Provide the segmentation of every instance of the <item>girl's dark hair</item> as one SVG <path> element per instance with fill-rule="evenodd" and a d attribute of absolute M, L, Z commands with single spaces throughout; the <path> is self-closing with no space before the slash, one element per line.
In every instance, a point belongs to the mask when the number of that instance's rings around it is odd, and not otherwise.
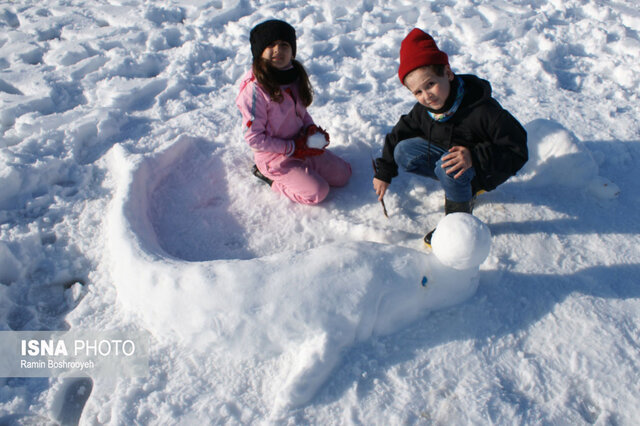
<path fill-rule="evenodd" d="M 265 59 L 258 57 L 253 60 L 253 73 L 259 83 L 274 101 L 281 103 L 283 98 L 279 85 L 272 74 L 274 69 Z M 293 58 L 292 64 L 298 73 L 298 91 L 304 107 L 308 107 L 313 102 L 313 90 L 307 73 L 302 64 Z"/>

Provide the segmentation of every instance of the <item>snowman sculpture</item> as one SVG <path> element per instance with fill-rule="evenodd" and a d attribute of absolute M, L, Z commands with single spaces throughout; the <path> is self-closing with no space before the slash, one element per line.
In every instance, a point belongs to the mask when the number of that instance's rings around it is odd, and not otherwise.
<path fill-rule="evenodd" d="M 319 324 L 318 333 L 310 336 L 301 344 L 295 346 L 285 358 L 294 362 L 287 365 L 280 380 L 276 380 L 278 390 L 273 413 L 306 404 L 328 378 L 347 347 L 376 335 L 386 335 L 394 333 L 432 311 L 456 305 L 470 298 L 476 291 L 479 281 L 479 266 L 490 253 L 491 237 L 488 227 L 481 221 L 468 213 L 454 213 L 444 217 L 440 222 L 432 238 L 432 253 L 426 253 L 415 250 L 394 247 L 377 261 L 373 261 L 375 274 L 383 278 L 385 268 L 394 270 L 387 273 L 387 279 L 371 280 L 365 283 L 353 281 L 349 290 L 335 284 L 321 291 L 337 295 L 344 290 L 344 296 L 335 299 L 343 300 L 353 295 L 357 286 L 359 297 L 356 311 L 335 326 L 335 318 L 340 316 L 337 311 L 346 306 L 337 307 L 333 302 L 323 304 L 322 297 L 313 296 L 314 302 L 306 312 L 315 312 L 308 317 L 309 323 Z M 360 242 L 357 248 L 361 255 L 342 265 L 347 267 L 388 248 L 381 246 L 367 246 Z M 330 266 L 326 271 L 332 273 Z"/>
<path fill-rule="evenodd" d="M 275 423 L 289 409 L 306 405 L 330 377 L 347 349 L 374 336 L 388 335 L 418 324 L 431 311 L 457 305 L 475 294 L 479 281 L 479 266 L 489 254 L 491 237 L 487 226 L 474 216 L 464 213 L 449 214 L 441 220 L 432 238 L 432 251 L 368 241 L 340 240 L 303 251 L 284 251 L 250 259 L 215 259 L 193 262 L 171 256 L 161 247 L 158 231 L 173 218 L 198 209 L 186 209 L 180 204 L 179 215 L 168 214 L 168 222 L 152 208 L 157 205 L 173 206 L 173 188 L 183 188 L 190 183 L 182 181 L 182 170 L 174 164 L 184 157 L 191 161 L 201 155 L 196 143 L 187 138 L 160 156 L 146 159 L 127 152 L 118 144 L 107 157 L 116 188 L 105 226 L 108 231 L 105 264 L 117 293 L 117 301 L 123 310 L 133 313 L 140 326 L 150 331 L 156 341 L 188 351 L 190 364 L 212 365 L 261 385 L 252 390 L 270 409 Z M 194 200 L 186 199 L 185 204 L 198 205 L 200 191 L 187 187 L 186 194 L 194 194 Z M 214 209 L 211 222 L 228 223 L 221 211 Z M 176 234 L 170 244 L 193 243 Z"/>

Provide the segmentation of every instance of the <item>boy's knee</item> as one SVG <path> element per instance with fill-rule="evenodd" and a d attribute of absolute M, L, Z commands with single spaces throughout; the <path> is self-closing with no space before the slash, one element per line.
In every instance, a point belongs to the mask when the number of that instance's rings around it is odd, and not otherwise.
<path fill-rule="evenodd" d="M 421 169 L 423 173 L 418 174 L 424 174 L 425 169 L 424 168 L 429 166 L 429 152 L 427 148 L 428 146 L 426 140 L 420 137 L 415 137 L 401 141 L 397 144 L 394 150 L 394 160 L 399 167 L 409 172 L 415 172 Z M 425 175 L 432 177 L 432 172 L 430 171 Z"/>
<path fill-rule="evenodd" d="M 408 169 L 412 158 L 407 151 L 408 144 L 403 141 L 396 146 L 394 150 L 394 159 L 396 163 L 399 166 L 404 169 Z"/>
<path fill-rule="evenodd" d="M 437 160 L 434 172 L 438 178 L 441 182 L 447 180 L 453 179 L 453 177 L 447 174 L 445 169 L 442 166 L 442 159 L 438 159 L 440 160 Z"/>
<path fill-rule="evenodd" d="M 448 174 L 446 169 L 442 167 L 442 157 L 436 162 L 436 166 L 434 171 L 436 175 L 441 182 L 445 181 L 449 181 L 454 184 L 463 185 L 470 184 L 472 180 L 475 176 L 475 172 L 473 167 L 466 170 L 460 177 L 457 178 L 453 177 L 457 174 L 457 170 L 455 173 Z"/>

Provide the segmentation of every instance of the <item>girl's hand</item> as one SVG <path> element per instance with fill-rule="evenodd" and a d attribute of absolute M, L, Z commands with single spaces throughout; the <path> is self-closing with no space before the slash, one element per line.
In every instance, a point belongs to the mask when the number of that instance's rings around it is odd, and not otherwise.
<path fill-rule="evenodd" d="M 449 154 L 445 155 L 442 159 L 443 160 L 442 167 L 446 169 L 446 174 L 451 174 L 457 172 L 454 177 L 456 179 L 460 177 L 465 171 L 472 167 L 472 161 L 471 154 L 468 148 L 461 146 L 454 146 L 449 150 Z"/>
<path fill-rule="evenodd" d="M 378 196 L 378 201 L 382 201 L 387 189 L 388 188 L 390 184 L 379 179 L 375 178 L 373 178 L 373 186 L 375 191 Z"/>
<path fill-rule="evenodd" d="M 293 158 L 303 159 L 307 157 L 320 155 L 324 153 L 324 147 L 328 146 L 329 138 L 328 133 L 322 129 L 314 125 L 312 125 L 301 131 L 296 139 L 294 139 L 295 149 L 292 155 Z M 324 137 L 326 143 L 323 148 L 320 149 L 311 147 L 307 144 L 310 137 L 317 133 L 321 133 Z"/>

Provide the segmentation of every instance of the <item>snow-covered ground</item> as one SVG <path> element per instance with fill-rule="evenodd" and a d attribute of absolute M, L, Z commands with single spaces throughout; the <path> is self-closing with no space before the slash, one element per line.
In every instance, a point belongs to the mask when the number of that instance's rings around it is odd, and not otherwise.
<path fill-rule="evenodd" d="M 640 205 L 640 155 L 640 13 L 634 0 L 404 1 L 400 0 L 255 2 L 218 0 L 108 1 L 0 0 L 0 330 L 147 330 L 152 336 L 148 378 L 0 378 L 0 424 L 74 423 L 95 424 L 311 423 L 318 424 L 636 424 L 640 414 Z M 422 247 L 421 237 L 442 218 L 443 193 L 437 183 L 404 174 L 395 179 L 385 200 L 391 218 L 385 219 L 372 187 L 371 156 L 378 157 L 385 133 L 415 102 L 397 80 L 399 42 L 415 26 L 430 32 L 449 55 L 454 72 L 476 74 L 491 81 L 495 97 L 523 123 L 529 132 L 530 160 L 520 174 L 492 192 L 481 196 L 474 213 L 492 232 L 491 252 L 462 304 L 426 302 L 419 280 L 430 273 L 434 255 Z M 234 104 L 238 80 L 250 64 L 249 29 L 272 16 L 289 21 L 298 32 L 298 58 L 308 69 L 316 93 L 311 116 L 331 134 L 331 148 L 351 163 L 355 174 L 347 187 L 334 190 L 320 207 L 297 206 L 276 195 L 250 174 L 251 152 L 242 138 L 240 116 Z M 451 271 L 456 280 L 474 282 L 473 276 Z"/>

